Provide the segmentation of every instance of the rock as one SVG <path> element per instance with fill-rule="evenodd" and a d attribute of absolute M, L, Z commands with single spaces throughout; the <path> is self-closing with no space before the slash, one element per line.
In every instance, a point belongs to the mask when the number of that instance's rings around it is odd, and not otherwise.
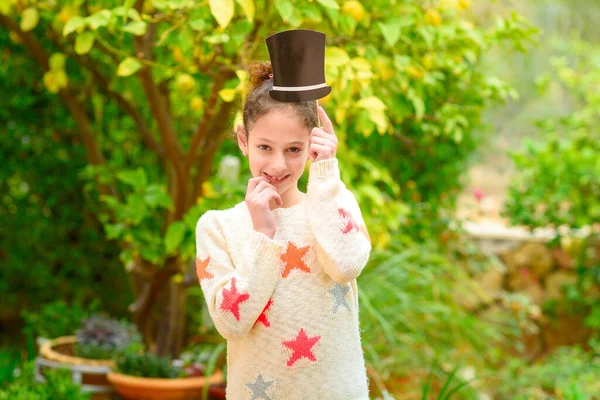
<path fill-rule="evenodd" d="M 509 273 L 521 272 L 522 268 L 526 268 L 536 277 L 540 278 L 546 275 L 553 267 L 553 258 L 549 249 L 543 243 L 529 242 L 515 251 L 505 254 L 503 258 L 507 266 Z"/>
<path fill-rule="evenodd" d="M 564 297 L 564 293 L 563 286 L 575 284 L 577 281 L 577 276 L 574 272 L 562 270 L 549 275 L 545 278 L 545 300 L 559 300 Z"/>

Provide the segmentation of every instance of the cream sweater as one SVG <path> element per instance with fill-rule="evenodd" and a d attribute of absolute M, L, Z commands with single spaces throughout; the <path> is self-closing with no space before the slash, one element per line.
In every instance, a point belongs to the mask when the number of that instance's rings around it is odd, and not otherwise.
<path fill-rule="evenodd" d="M 228 210 L 207 212 L 198 221 L 196 231 L 197 256 L 196 261 L 197 274 L 212 318 L 218 331 L 228 341 L 227 352 L 228 373 L 227 398 L 232 400 L 253 399 L 291 400 L 300 399 L 346 400 L 368 399 L 367 377 L 359 333 L 357 278 L 368 261 L 371 245 L 359 207 L 353 195 L 341 181 L 337 158 L 313 163 L 310 167 L 306 201 L 288 208 L 279 208 L 272 211 L 277 227 L 273 240 L 253 229 L 249 211 L 243 202 Z"/>

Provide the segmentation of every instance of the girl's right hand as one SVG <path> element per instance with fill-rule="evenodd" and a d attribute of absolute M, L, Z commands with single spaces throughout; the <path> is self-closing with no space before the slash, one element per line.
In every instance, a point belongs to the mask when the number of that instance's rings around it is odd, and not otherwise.
<path fill-rule="evenodd" d="M 253 223 L 254 230 L 262 233 L 272 239 L 274 237 L 276 230 L 275 222 L 270 209 L 270 201 L 274 200 L 278 205 L 282 206 L 282 200 L 275 187 L 269 183 L 267 179 L 263 177 L 257 177 L 249 179 L 245 201 L 247 206 Z"/>

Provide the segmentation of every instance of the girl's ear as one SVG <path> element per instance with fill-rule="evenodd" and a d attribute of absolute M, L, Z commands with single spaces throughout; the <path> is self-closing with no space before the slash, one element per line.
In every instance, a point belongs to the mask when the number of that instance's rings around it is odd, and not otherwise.
<path fill-rule="evenodd" d="M 237 135 L 238 145 L 240 149 L 244 155 L 247 155 L 248 149 L 247 137 L 246 132 L 242 125 L 237 124 Z"/>

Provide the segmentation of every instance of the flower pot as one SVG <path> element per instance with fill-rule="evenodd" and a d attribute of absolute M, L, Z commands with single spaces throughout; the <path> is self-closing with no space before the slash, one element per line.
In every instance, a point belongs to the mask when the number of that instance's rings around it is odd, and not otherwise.
<path fill-rule="evenodd" d="M 209 388 L 209 400 L 225 400 L 226 398 L 226 383 L 222 382 L 224 383 L 212 384 Z"/>
<path fill-rule="evenodd" d="M 82 391 L 92 393 L 91 400 L 98 400 L 109 399 L 114 390 L 108 381 L 106 375 L 114 366 L 113 360 L 96 360 L 83 358 L 74 356 L 74 346 L 76 342 L 76 336 L 66 336 L 50 340 L 44 341 L 40 346 L 40 356 L 36 358 L 35 365 L 35 376 L 37 381 L 44 382 L 43 369 L 56 369 L 65 368 L 71 371 L 73 381 L 81 386 Z"/>
<path fill-rule="evenodd" d="M 126 375 L 111 371 L 106 375 L 109 381 L 120 395 L 127 399 L 134 400 L 190 400 L 200 398 L 204 386 L 219 383 L 223 381 L 223 374 L 220 370 L 208 377 L 195 377 L 170 379 L 158 378 L 145 378 Z"/>

